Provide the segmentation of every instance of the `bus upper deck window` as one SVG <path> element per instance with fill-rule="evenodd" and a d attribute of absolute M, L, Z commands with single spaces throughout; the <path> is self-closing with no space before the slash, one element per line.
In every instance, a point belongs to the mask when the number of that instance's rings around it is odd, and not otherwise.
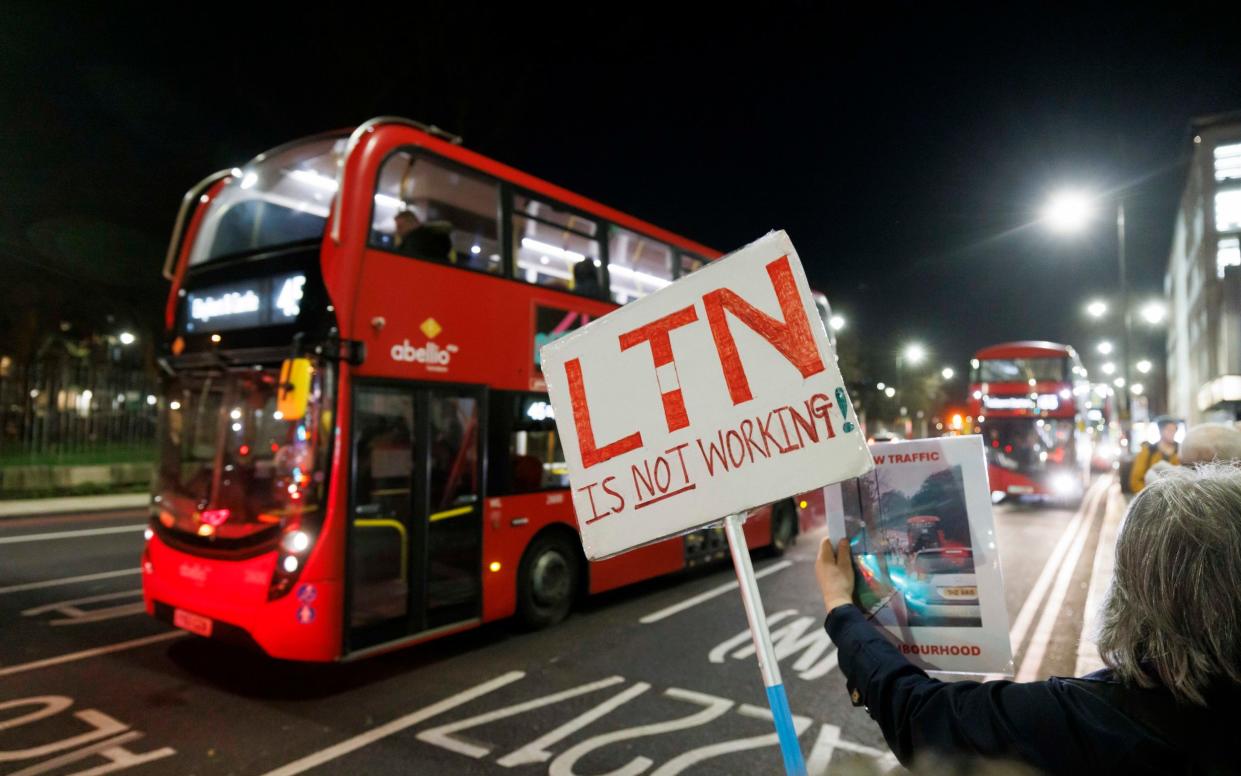
<path fill-rule="evenodd" d="M 622 304 L 638 299 L 669 284 L 672 278 L 672 249 L 665 244 L 625 229 L 613 226 L 609 235 L 609 270 L 612 300 Z"/>
<path fill-rule="evenodd" d="M 499 247 L 497 218 L 498 185 L 483 177 L 465 173 L 446 163 L 401 151 L 388 159 L 381 170 L 373 204 L 370 243 L 373 247 L 411 257 L 440 262 L 493 274 L 502 274 L 503 268 Z"/>
<path fill-rule="evenodd" d="M 598 239 L 599 224 L 593 220 L 548 203 L 519 194 L 514 196 L 513 221 L 513 249 L 516 276 L 531 283 L 557 288 L 596 298 L 605 297 Z"/>

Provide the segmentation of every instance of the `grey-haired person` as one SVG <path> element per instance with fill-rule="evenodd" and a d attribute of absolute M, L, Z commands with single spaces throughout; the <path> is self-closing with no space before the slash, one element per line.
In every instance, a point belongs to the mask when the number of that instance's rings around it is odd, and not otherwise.
<path fill-rule="evenodd" d="M 1181 468 L 1149 484 L 1132 501 L 1117 540 L 1115 573 L 1102 615 L 1098 645 L 1107 668 L 1081 678 L 1053 678 L 1037 682 L 941 682 L 912 664 L 850 603 L 854 578 L 848 544 L 823 541 L 815 572 L 829 613 L 824 626 L 838 650 L 838 660 L 854 705 L 865 706 L 901 763 L 911 765 L 921 756 L 1002 759 L 1026 764 L 1049 773 L 1184 774 L 1241 773 L 1241 749 L 1234 731 L 1235 709 L 1241 708 L 1241 468 L 1206 463 L 1195 469 Z"/>

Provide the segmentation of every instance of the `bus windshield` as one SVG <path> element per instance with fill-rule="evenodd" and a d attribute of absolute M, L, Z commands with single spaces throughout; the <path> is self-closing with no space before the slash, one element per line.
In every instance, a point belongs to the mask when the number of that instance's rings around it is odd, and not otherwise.
<path fill-rule="evenodd" d="M 990 459 L 1004 468 L 1012 470 L 1044 469 L 1047 464 L 1063 464 L 1071 461 L 1075 422 L 1071 419 L 989 419 L 984 426 L 984 435 Z"/>
<path fill-rule="evenodd" d="M 346 138 L 326 138 L 287 146 L 258 157 L 243 169 L 237 170 L 206 208 L 188 261 L 192 266 L 218 258 L 272 248 L 304 240 L 321 238 L 337 186 L 335 177 L 338 162 L 345 150 Z"/>
<path fill-rule="evenodd" d="M 973 377 L 972 382 L 1027 382 L 1030 380 L 1043 381 L 1062 381 L 1066 379 L 1064 358 L 990 359 L 981 361 Z"/>
<path fill-rule="evenodd" d="M 275 538 L 282 527 L 301 522 L 303 517 L 316 512 L 320 501 L 331 416 L 326 403 L 327 368 L 316 363 L 307 411 L 301 420 L 287 420 L 275 409 L 280 370 L 278 366 L 183 373 L 172 379 L 166 389 L 161 428 L 162 453 L 155 481 L 162 525 L 185 538 L 219 547 L 246 545 Z"/>

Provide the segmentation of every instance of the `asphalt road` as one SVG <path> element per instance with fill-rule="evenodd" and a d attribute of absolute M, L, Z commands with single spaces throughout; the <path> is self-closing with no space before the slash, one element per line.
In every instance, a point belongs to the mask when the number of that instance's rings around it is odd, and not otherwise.
<path fill-rule="evenodd" d="M 142 614 L 137 566 L 144 522 L 141 512 L 0 520 L 0 773 L 40 774 L 417 773 L 455 774 L 778 773 L 783 769 L 730 565 L 666 578 L 589 600 L 564 623 L 541 633 L 518 633 L 507 622 L 357 663 L 317 666 L 279 663 L 172 630 Z M 1080 629 L 1106 505 L 1119 505 L 1110 478 L 1097 481 L 1078 511 L 1003 505 L 997 508 L 997 527 L 1018 676 L 1029 679 L 1075 673 Z M 811 567 L 819 536 L 804 536 L 784 558 L 760 558 L 755 562 L 801 741 L 812 774 L 873 761 L 881 772 L 896 764 L 867 713 L 851 706 L 827 636 Z"/>

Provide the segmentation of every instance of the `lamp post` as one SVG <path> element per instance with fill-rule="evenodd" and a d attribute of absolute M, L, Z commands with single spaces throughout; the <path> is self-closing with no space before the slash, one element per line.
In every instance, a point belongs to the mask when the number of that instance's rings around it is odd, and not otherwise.
<path fill-rule="evenodd" d="M 1047 203 L 1043 212 L 1043 220 L 1051 230 L 1064 234 L 1080 232 L 1091 219 L 1097 199 L 1080 191 L 1064 190 L 1053 195 Z M 1116 197 L 1117 260 L 1120 290 L 1120 310 L 1122 334 L 1119 352 L 1117 356 L 1120 361 L 1123 379 L 1126 385 L 1130 383 L 1131 317 L 1126 261 L 1125 220 L 1125 205 L 1123 197 Z M 1129 391 L 1122 391 L 1117 404 L 1123 433 L 1128 436 L 1130 413 Z M 1088 304 L 1087 311 L 1092 317 L 1099 318 L 1106 313 L 1106 305 L 1099 299 Z"/>

